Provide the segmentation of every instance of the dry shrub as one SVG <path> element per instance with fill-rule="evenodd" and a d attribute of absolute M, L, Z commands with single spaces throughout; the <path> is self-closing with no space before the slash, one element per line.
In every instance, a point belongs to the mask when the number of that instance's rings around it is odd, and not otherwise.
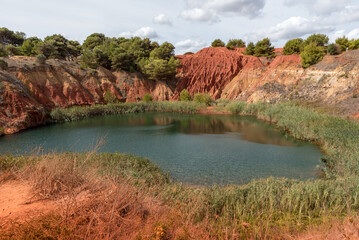
<path fill-rule="evenodd" d="M 36 197 L 32 200 L 50 199 L 57 203 L 59 207 L 54 212 L 22 222 L 15 222 L 3 229 L 0 228 L 0 239 L 179 239 L 209 239 L 208 234 L 200 228 L 195 227 L 185 221 L 178 209 L 171 208 L 161 201 L 151 197 L 146 193 L 141 192 L 134 186 L 127 183 L 125 179 L 104 177 L 99 176 L 95 166 L 86 161 L 79 164 L 75 157 L 68 159 L 66 154 L 50 154 L 41 156 L 42 160 L 35 164 L 30 165 L 18 174 L 18 178 L 29 182 L 32 186 Z"/>

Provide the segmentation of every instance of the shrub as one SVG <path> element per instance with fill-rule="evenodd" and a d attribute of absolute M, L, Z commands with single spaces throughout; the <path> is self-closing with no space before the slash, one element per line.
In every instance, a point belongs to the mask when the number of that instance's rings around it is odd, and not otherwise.
<path fill-rule="evenodd" d="M 47 59 L 45 55 L 41 53 L 42 54 L 38 54 L 36 57 L 36 62 L 40 64 L 45 64 L 46 63 L 46 59 Z"/>
<path fill-rule="evenodd" d="M 5 48 L 5 52 L 6 50 L 7 55 L 14 56 L 21 55 L 21 52 L 19 48 L 14 46 L 14 45 L 9 44 L 9 46 L 8 44 Z"/>
<path fill-rule="evenodd" d="M 310 45 L 311 43 L 315 43 L 316 46 L 324 46 L 328 43 L 329 39 L 329 37 L 327 35 L 323 34 L 312 34 L 305 40 L 304 44 L 306 45 Z"/>
<path fill-rule="evenodd" d="M 319 46 L 318 47 L 316 43 L 310 43 L 310 44 L 306 46 L 300 56 L 301 56 L 302 60 L 301 61 L 303 67 L 305 68 L 310 66 L 322 60 L 325 54 L 323 47 Z"/>
<path fill-rule="evenodd" d="M 348 48 L 349 48 L 350 43 L 347 37 L 343 36 L 344 37 L 338 38 L 336 39 L 335 42 L 339 47 L 341 51 L 341 52 L 345 52 L 347 49 Z"/>
<path fill-rule="evenodd" d="M 226 46 L 227 49 L 231 49 L 245 47 L 245 42 L 243 40 L 239 39 L 232 39 L 230 40 L 229 40 Z"/>
<path fill-rule="evenodd" d="M 8 63 L 5 61 L 1 59 L 0 60 L 0 70 L 6 70 L 8 66 Z"/>
<path fill-rule="evenodd" d="M 191 98 L 191 96 L 187 90 L 188 89 L 183 89 L 180 94 L 180 101 L 189 101 L 193 100 Z"/>
<path fill-rule="evenodd" d="M 222 40 L 218 39 L 216 39 L 212 42 L 211 46 L 214 47 L 224 47 L 225 45 L 225 44 Z"/>
<path fill-rule="evenodd" d="M 269 38 L 265 38 L 262 40 L 257 42 L 254 49 L 254 56 L 258 57 L 265 56 L 274 56 L 274 48 L 275 47 L 271 46 L 271 42 L 270 42 Z"/>
<path fill-rule="evenodd" d="M 354 40 L 353 38 L 351 41 L 350 39 L 349 46 L 349 50 L 352 50 L 359 49 L 359 39 Z"/>
<path fill-rule="evenodd" d="M 332 43 L 333 44 L 329 44 L 327 47 L 327 53 L 331 55 L 337 55 L 341 53 L 340 46 L 337 44 Z"/>
<path fill-rule="evenodd" d="M 254 53 L 255 47 L 253 42 L 250 42 L 246 48 L 244 54 L 247 55 L 254 55 Z"/>
<path fill-rule="evenodd" d="M 201 93 L 196 93 L 194 96 L 193 100 L 194 102 L 206 104 L 208 106 L 210 106 L 213 102 L 213 101 L 208 93 L 203 94 Z"/>
<path fill-rule="evenodd" d="M 152 96 L 148 93 L 146 94 L 145 94 L 143 98 L 143 102 L 148 103 L 148 102 L 152 102 L 153 100 Z"/>
<path fill-rule="evenodd" d="M 117 102 L 117 99 L 115 95 L 110 92 L 112 91 L 108 90 L 107 90 L 104 95 L 104 99 L 105 103 L 112 104 Z"/>
<path fill-rule="evenodd" d="M 283 49 L 283 54 L 286 55 L 300 54 L 302 52 L 303 48 L 303 39 L 299 38 L 295 39 L 292 39 L 286 42 L 286 43 Z"/>

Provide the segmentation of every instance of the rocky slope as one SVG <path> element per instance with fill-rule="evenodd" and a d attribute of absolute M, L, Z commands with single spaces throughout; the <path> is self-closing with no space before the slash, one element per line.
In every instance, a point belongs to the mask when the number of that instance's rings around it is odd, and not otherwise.
<path fill-rule="evenodd" d="M 106 91 L 110 91 L 120 101 L 124 102 L 141 100 L 146 93 L 151 93 L 155 100 L 167 100 L 173 93 L 168 84 L 163 82 L 150 80 L 144 78 L 138 74 L 132 74 L 121 71 L 112 72 L 103 68 L 98 68 L 97 70 L 81 69 L 77 63 L 57 60 L 48 60 L 45 65 L 41 65 L 37 64 L 34 58 L 21 56 L 5 59 L 9 66 L 6 71 L 0 71 L 0 133 L 11 134 L 27 128 L 39 125 L 45 122 L 47 114 L 46 113 L 57 107 L 68 107 L 74 105 L 88 105 L 104 103 L 104 96 Z"/>
<path fill-rule="evenodd" d="M 337 56 L 326 56 L 321 62 L 304 70 L 300 63 L 300 56 L 295 55 L 289 56 L 281 56 L 281 49 L 277 49 L 277 57 L 269 59 L 243 55 L 243 49 L 231 50 L 220 48 L 206 48 L 194 54 L 178 56 L 182 65 L 177 71 L 177 80 L 166 82 L 149 80 L 138 74 L 121 71 L 112 71 L 102 68 L 95 70 L 81 69 L 77 63 L 55 60 L 47 60 L 45 65 L 38 65 L 33 57 L 14 57 L 5 59 L 9 66 L 7 70 L 0 71 L 0 134 L 9 134 L 44 123 L 48 112 L 57 107 L 68 107 L 74 105 L 90 105 L 104 102 L 104 96 L 107 90 L 121 102 L 140 101 L 146 93 L 150 93 L 156 100 L 177 100 L 181 91 L 186 88 L 192 95 L 198 92 L 207 92 L 215 99 L 234 99 L 252 102 L 260 101 L 275 102 L 286 100 L 305 101 L 333 108 L 343 116 L 359 117 L 359 50 L 347 52 Z"/>
<path fill-rule="evenodd" d="M 340 114 L 346 116 L 358 116 L 359 110 L 359 69 L 359 50 L 350 51 L 337 56 L 326 56 L 321 62 L 306 69 L 302 69 L 300 56 L 296 55 L 286 56 L 280 54 L 280 48 L 277 52 L 278 56 L 270 59 L 243 55 L 240 49 L 234 51 L 223 48 L 206 48 L 194 54 L 179 56 L 183 66 L 177 70 L 180 78 L 174 93 L 174 100 L 178 97 L 181 90 L 185 88 L 192 94 L 206 91 L 216 99 L 234 99 L 255 102 L 259 101 L 274 102 L 286 100 L 293 100 L 314 102 L 318 105 L 328 106 L 334 109 L 340 110 Z"/>

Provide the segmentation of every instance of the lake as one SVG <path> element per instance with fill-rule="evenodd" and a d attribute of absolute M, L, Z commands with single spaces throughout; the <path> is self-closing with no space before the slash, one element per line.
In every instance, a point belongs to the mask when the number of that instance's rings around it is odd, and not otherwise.
<path fill-rule="evenodd" d="M 275 126 L 251 117 L 244 117 L 229 115 L 190 115 L 167 113 L 141 113 L 113 116 L 97 117 L 75 122 L 45 126 L 28 130 L 14 135 L 0 137 L 0 153 L 23 154 L 40 147 L 46 151 L 51 150 L 81 152 L 91 150 L 99 139 L 104 138 L 106 142 L 99 151 L 106 152 L 124 152 L 148 158 L 157 164 L 164 170 L 169 172 L 174 180 L 190 184 L 208 185 L 217 184 L 241 184 L 246 183 L 253 179 L 266 178 L 271 176 L 304 179 L 315 178 L 316 166 L 321 165 L 320 158 L 322 154 L 316 145 L 296 140 L 280 131 Z"/>

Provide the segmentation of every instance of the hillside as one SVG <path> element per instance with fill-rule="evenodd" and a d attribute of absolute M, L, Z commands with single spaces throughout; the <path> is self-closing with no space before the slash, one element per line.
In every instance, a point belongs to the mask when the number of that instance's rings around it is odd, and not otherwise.
<path fill-rule="evenodd" d="M 88 105 L 104 103 L 104 97 L 107 90 L 120 101 L 125 102 L 140 101 L 145 93 L 150 93 L 155 100 L 178 100 L 179 94 L 183 89 L 187 89 L 192 95 L 198 92 L 207 92 L 215 99 L 224 99 L 243 100 L 249 102 L 265 101 L 274 103 L 285 100 L 303 101 L 329 107 L 333 109 L 342 116 L 359 117 L 359 111 L 359 50 L 354 50 L 335 56 L 327 56 L 320 62 L 304 70 L 300 63 L 300 55 L 283 56 L 278 49 L 278 56 L 272 59 L 243 55 L 242 49 L 232 50 L 219 47 L 217 48 L 206 48 L 194 54 L 177 56 L 182 66 L 177 69 L 177 78 L 169 82 L 151 80 L 144 78 L 141 74 L 129 73 L 122 71 L 110 71 L 100 66 L 97 70 L 81 69 L 77 63 L 60 60 L 47 60 L 45 65 L 37 64 L 34 57 L 13 57 L 5 59 L 9 66 L 6 70 L 0 71 L 0 134 L 11 134 L 27 128 L 40 125 L 46 122 L 48 112 L 57 107 L 67 107 L 75 105 Z"/>

